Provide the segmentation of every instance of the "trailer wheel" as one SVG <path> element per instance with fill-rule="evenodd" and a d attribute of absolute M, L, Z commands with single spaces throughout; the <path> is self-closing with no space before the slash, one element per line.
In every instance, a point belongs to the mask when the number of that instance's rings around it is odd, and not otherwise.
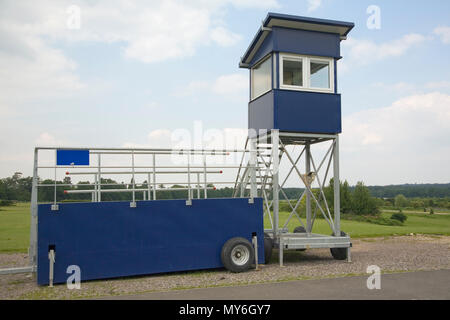
<path fill-rule="evenodd" d="M 245 271 L 249 269 L 254 261 L 254 250 L 251 244 L 247 239 L 239 237 L 234 238 L 230 239 L 223 245 L 221 253 L 221 259 L 223 264 L 227 270 L 237 273 Z"/>
<path fill-rule="evenodd" d="M 269 264 L 272 254 L 273 245 L 273 241 L 269 234 L 265 233 L 264 234 L 264 248 L 265 260 L 265 264 Z"/>
<path fill-rule="evenodd" d="M 295 228 L 293 232 L 296 233 L 306 233 L 306 229 L 302 226 L 299 226 Z M 296 251 L 304 251 L 307 249 L 296 249 Z"/>
<path fill-rule="evenodd" d="M 334 259 L 339 260 L 346 260 L 347 258 L 347 248 L 330 248 L 331 253 Z M 347 234 L 345 232 L 341 231 L 341 236 L 347 236 Z M 334 236 L 334 232 L 332 235 Z"/>

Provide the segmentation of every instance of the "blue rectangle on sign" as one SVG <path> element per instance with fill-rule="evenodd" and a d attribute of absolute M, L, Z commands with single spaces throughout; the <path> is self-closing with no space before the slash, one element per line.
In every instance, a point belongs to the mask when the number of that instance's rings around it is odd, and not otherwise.
<path fill-rule="evenodd" d="M 58 166 L 63 165 L 89 165 L 89 150 L 80 150 L 58 149 L 57 152 L 57 164 Z"/>

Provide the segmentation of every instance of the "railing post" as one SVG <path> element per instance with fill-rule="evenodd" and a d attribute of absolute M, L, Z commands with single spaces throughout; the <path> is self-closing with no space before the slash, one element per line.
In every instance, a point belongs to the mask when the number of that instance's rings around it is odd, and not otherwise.
<path fill-rule="evenodd" d="M 204 177 L 204 198 L 207 199 L 207 178 L 206 161 L 206 155 L 204 152 L 203 157 L 203 161 Z"/>
<path fill-rule="evenodd" d="M 130 203 L 130 207 L 136 207 L 135 194 L 135 165 L 134 150 L 132 150 L 132 202 Z"/>
<path fill-rule="evenodd" d="M 186 201 L 186 205 L 192 205 L 191 192 L 191 181 L 190 164 L 190 152 L 187 152 L 187 165 L 188 173 L 187 171 L 188 177 L 188 200 Z"/>
<path fill-rule="evenodd" d="M 153 153 L 153 200 L 156 200 L 156 155 L 157 154 Z"/>
<path fill-rule="evenodd" d="M 31 211 L 30 234 L 30 244 L 29 255 L 30 265 L 34 267 L 37 265 L 37 231 L 38 197 L 38 150 L 39 149 L 35 148 L 34 153 L 34 158 L 33 175 L 31 195 Z"/>
<path fill-rule="evenodd" d="M 200 199 L 200 173 L 197 173 L 197 198 Z"/>
<path fill-rule="evenodd" d="M 101 202 L 101 155 L 99 152 L 98 157 L 98 174 L 97 191 L 97 202 Z"/>
<path fill-rule="evenodd" d="M 148 198 L 147 196 L 148 200 L 151 200 L 151 183 L 150 179 L 151 181 L 150 173 L 148 173 L 147 186 Z"/>
<path fill-rule="evenodd" d="M 54 175 L 54 199 L 52 207 L 51 205 L 51 210 L 58 210 L 58 206 L 56 202 L 57 192 L 57 180 L 56 182 L 57 176 L 57 149 L 55 149 L 55 158 Z"/>

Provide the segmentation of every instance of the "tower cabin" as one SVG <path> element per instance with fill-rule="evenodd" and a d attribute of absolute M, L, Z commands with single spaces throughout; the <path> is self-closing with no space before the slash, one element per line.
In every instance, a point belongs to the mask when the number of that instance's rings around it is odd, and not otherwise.
<path fill-rule="evenodd" d="M 258 135 L 274 129 L 284 132 L 328 134 L 337 134 L 341 132 L 341 97 L 337 90 L 337 62 L 340 58 L 340 41 L 344 40 L 353 27 L 354 23 L 273 13 L 269 13 L 241 60 L 238 67 L 250 69 L 250 100 L 248 108 L 248 121 L 250 136 Z"/>

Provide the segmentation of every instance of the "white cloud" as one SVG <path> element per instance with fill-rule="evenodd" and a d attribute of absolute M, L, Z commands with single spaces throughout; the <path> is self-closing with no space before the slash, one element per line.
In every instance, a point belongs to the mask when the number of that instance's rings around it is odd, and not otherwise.
<path fill-rule="evenodd" d="M 228 2 L 232 4 L 234 6 L 238 8 L 257 8 L 261 9 L 276 8 L 280 7 L 280 6 L 276 0 L 228 0 L 230 1 L 224 0 L 226 1 L 218 1 L 221 2 Z"/>
<path fill-rule="evenodd" d="M 430 82 L 425 85 L 427 89 L 450 89 L 450 81 L 440 81 L 436 82 Z"/>
<path fill-rule="evenodd" d="M 35 36 L 32 31 L 28 31 L 13 23 L 2 21 L 0 25 L 0 86 L 5 94 L 0 95 L 0 113 L 5 113 L 1 110 L 8 109 L 12 109 L 12 105 L 16 105 L 21 102 L 44 97 L 54 97 L 71 95 L 84 87 L 84 85 L 76 74 L 77 67 L 75 62 L 64 55 L 61 50 L 55 49 L 48 45 L 40 38 Z"/>
<path fill-rule="evenodd" d="M 226 29 L 222 27 L 216 27 L 218 28 L 214 28 L 211 32 L 211 38 L 214 42 L 223 47 L 227 47 L 232 46 L 242 39 L 240 35 L 233 33 Z"/>
<path fill-rule="evenodd" d="M 378 82 L 371 85 L 375 88 L 385 90 L 390 92 L 394 92 L 402 94 L 423 93 L 436 90 L 446 90 L 450 89 L 450 81 L 436 81 L 434 82 L 429 82 L 421 84 L 417 84 L 404 82 L 388 83 Z"/>
<path fill-rule="evenodd" d="M 81 18 L 81 28 L 77 30 L 71 30 L 66 27 L 69 16 L 66 10 L 74 1 L 64 0 L 56 2 L 43 0 L 32 4 L 19 4 L 15 1 L 7 1 L 3 3 L 0 12 L 0 17 L 6 25 L 13 24 L 21 27 L 21 31 L 16 34 L 20 37 L 24 32 L 37 36 L 43 36 L 53 39 L 72 42 L 89 41 L 112 43 L 118 43 L 123 45 L 123 52 L 126 57 L 149 63 L 194 55 L 198 47 L 206 45 L 212 41 L 222 46 L 231 46 L 242 38 L 227 28 L 217 17 L 223 14 L 224 9 L 229 5 L 239 8 L 255 8 L 264 9 L 277 6 L 277 2 L 273 0 L 253 1 L 220 0 L 210 1 L 203 0 L 183 1 L 176 0 L 152 1 L 132 1 L 113 0 L 106 2 L 79 1 L 75 4 L 80 8 Z"/>
<path fill-rule="evenodd" d="M 322 3 L 322 0 L 308 0 L 308 12 L 310 12 L 314 11 L 320 7 Z"/>
<path fill-rule="evenodd" d="M 447 182 L 450 175 L 450 168 L 447 163 L 450 156 L 450 144 L 448 138 L 450 134 L 450 95 L 434 92 L 429 94 L 412 95 L 398 100 L 388 107 L 368 110 L 363 111 L 344 117 L 341 150 L 342 164 L 343 168 L 342 177 L 346 178 L 351 177 L 355 180 L 351 183 L 362 180 L 369 184 L 377 184 L 425 182 L 433 181 L 438 182 Z"/>
<path fill-rule="evenodd" d="M 412 34 L 408 34 L 398 39 L 383 43 L 376 43 L 370 40 L 362 40 L 350 37 L 345 41 L 342 42 L 342 49 L 345 62 L 340 63 L 340 71 L 346 71 L 352 65 L 366 65 L 381 60 L 392 57 L 398 57 L 404 55 L 409 49 L 422 43 L 426 40 L 425 36 L 413 33 Z"/>
<path fill-rule="evenodd" d="M 450 44 L 450 27 L 444 26 L 440 27 L 438 27 L 433 30 L 433 33 L 439 36 L 440 36 L 441 40 L 444 44 Z"/>
<path fill-rule="evenodd" d="M 239 73 L 239 74 L 224 75 L 217 78 L 212 87 L 213 92 L 217 94 L 227 95 L 228 94 L 237 94 L 242 93 L 248 90 L 249 82 L 248 76 Z"/>
<path fill-rule="evenodd" d="M 47 132 L 42 132 L 35 141 L 37 146 L 45 147 L 50 146 L 61 146 L 65 144 L 65 141 L 56 138 L 51 134 Z"/>
<path fill-rule="evenodd" d="M 174 95 L 179 97 L 192 96 L 202 92 L 211 92 L 218 95 L 223 95 L 229 97 L 239 97 L 245 94 L 248 89 L 249 84 L 248 76 L 241 73 L 236 73 L 234 74 L 222 75 L 212 81 L 193 81 L 181 88 L 177 89 Z"/>
<path fill-rule="evenodd" d="M 195 54 L 198 47 L 213 43 L 223 46 L 232 46 L 240 40 L 241 36 L 229 30 L 219 17 L 223 14 L 224 8 L 229 5 L 239 8 L 265 8 L 278 6 L 277 2 L 273 0 L 253 1 L 217 0 L 213 1 L 197 0 L 187 2 L 174 0 L 156 1 L 126 1 L 116 0 L 105 2 L 78 1 L 76 5 L 80 8 L 81 18 L 81 28 L 73 31 L 67 27 L 69 16 L 67 9 L 75 3 L 69 0 L 54 1 L 44 0 L 37 2 L 2 1 L 0 5 L 0 88 L 9 95 L 0 95 L 0 115 L 4 115 L 20 112 L 16 107 L 19 101 L 71 95 L 88 86 L 79 79 L 76 62 L 66 56 L 63 51 L 55 48 L 54 43 L 61 42 L 71 43 L 88 42 L 116 43 L 123 46 L 123 56 L 148 63 L 186 57 Z"/>

